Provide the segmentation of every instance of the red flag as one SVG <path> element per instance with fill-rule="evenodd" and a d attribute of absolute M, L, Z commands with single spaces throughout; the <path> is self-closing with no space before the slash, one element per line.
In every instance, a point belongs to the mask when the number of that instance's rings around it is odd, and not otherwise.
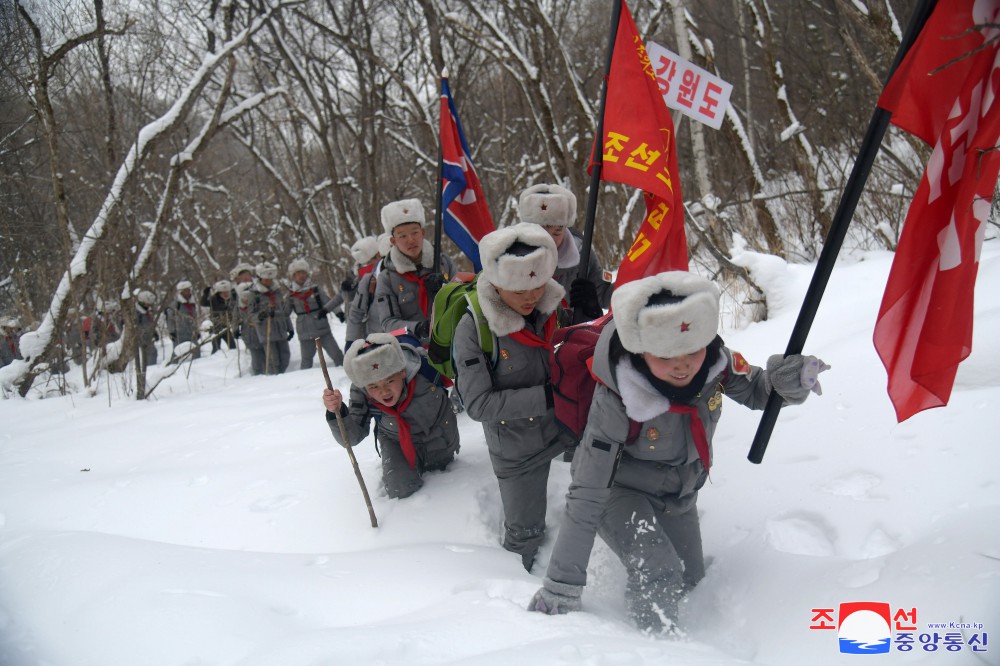
<path fill-rule="evenodd" d="M 874 344 L 888 372 L 888 391 L 900 423 L 919 411 L 948 404 L 958 365 L 971 351 L 973 324 L 973 293 L 985 227 L 1000 166 L 1000 103 L 1000 73 L 996 40 L 1000 31 L 984 24 L 996 24 L 1000 14 L 1000 1 L 940 0 L 914 45 L 881 96 L 879 106 L 893 113 L 892 123 L 935 146 L 905 221 L 874 330 Z"/>
<path fill-rule="evenodd" d="M 627 6 L 623 0 L 608 79 L 605 112 L 603 122 L 601 178 L 640 188 L 646 192 L 647 214 L 632 246 L 620 265 L 616 285 L 666 270 L 686 270 L 688 266 L 683 221 L 683 206 L 678 170 L 673 122 L 660 91 L 654 70 Z"/>

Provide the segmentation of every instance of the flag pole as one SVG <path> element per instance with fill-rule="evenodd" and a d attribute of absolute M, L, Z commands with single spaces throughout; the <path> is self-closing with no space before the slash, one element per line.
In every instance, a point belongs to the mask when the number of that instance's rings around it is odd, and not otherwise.
<path fill-rule="evenodd" d="M 844 240 L 851 220 L 888 126 L 892 114 L 876 106 L 839 204 L 785 352 L 785 356 L 801 353 Z M 783 403 L 782 398 L 773 390 L 764 410 L 748 456 L 750 462 L 759 464 L 762 460 Z M 886 78 L 888 82 L 906 54 L 910 49 L 936 5 L 936 0 L 921 0 L 915 8 L 894 60 Z"/>
<path fill-rule="evenodd" d="M 608 83 L 620 17 L 622 0 L 612 0 L 612 11 L 610 25 L 610 32 L 603 79 L 591 166 L 591 174 L 586 211 L 583 243 L 580 252 L 580 271 L 585 272 L 589 266 L 593 234 L 603 161 L 603 151 L 604 117 L 607 97 Z"/>
<path fill-rule="evenodd" d="M 438 171 L 436 201 L 436 214 L 434 234 L 434 239 L 433 272 L 441 272 L 441 253 L 443 218 L 444 211 L 442 210 L 443 198 L 443 176 L 444 168 L 443 151 L 440 132 L 441 122 L 441 118 L 439 117 L 438 148 Z M 448 77 L 448 73 L 445 67 L 441 72 L 441 77 L 442 83 L 440 87 L 439 100 L 439 116 L 441 115 L 440 106 L 440 99 L 444 92 L 444 87 L 443 83 Z"/>

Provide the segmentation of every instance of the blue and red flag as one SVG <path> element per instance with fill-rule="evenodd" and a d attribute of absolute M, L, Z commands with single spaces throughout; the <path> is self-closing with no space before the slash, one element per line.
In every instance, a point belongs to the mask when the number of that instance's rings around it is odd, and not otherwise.
<path fill-rule="evenodd" d="M 440 108 L 440 135 L 442 159 L 442 205 L 444 230 L 448 236 L 472 262 L 477 273 L 481 270 L 478 242 L 483 236 L 495 229 L 480 182 L 475 170 L 446 77 L 442 77 Z"/>

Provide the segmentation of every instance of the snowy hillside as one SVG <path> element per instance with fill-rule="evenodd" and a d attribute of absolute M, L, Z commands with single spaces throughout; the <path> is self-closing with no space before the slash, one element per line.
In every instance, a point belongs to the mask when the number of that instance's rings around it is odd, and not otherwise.
<path fill-rule="evenodd" d="M 962 365 L 951 404 L 896 425 L 870 335 L 892 255 L 878 252 L 843 260 L 834 274 L 805 349 L 833 365 L 821 378 L 824 395 L 783 411 L 762 465 L 745 460 L 760 415 L 729 401 L 715 441 L 716 465 L 699 501 L 706 553 L 712 560 L 705 579 L 683 607 L 684 640 L 650 639 L 627 624 L 623 601 L 624 571 L 599 541 L 582 612 L 553 618 L 523 611 L 540 581 L 562 513 L 569 465 L 556 461 L 550 481 L 549 536 L 531 575 L 500 544 L 500 499 L 478 424 L 461 415 L 462 452 L 448 472 L 429 474 L 425 488 L 406 500 L 389 500 L 379 488 L 379 461 L 370 440 L 355 450 L 374 502 L 380 526 L 373 530 L 347 455 L 330 437 L 320 400 L 321 370 L 299 371 L 295 342 L 290 373 L 276 377 L 250 377 L 248 355 L 221 352 L 166 380 L 147 403 L 128 400 L 113 380 L 91 396 L 0 400 L 0 664 L 4 666 L 313 666 L 337 664 L 752 664 L 785 665 L 854 663 L 865 658 L 840 654 L 836 630 L 811 629 L 818 612 L 848 602 L 886 602 L 893 611 L 917 609 L 913 648 L 867 659 L 896 664 L 1000 664 L 1000 336 L 1000 241 L 987 241 L 979 271 L 974 355 Z M 748 254 L 739 258 L 768 292 L 771 320 L 723 333 L 727 343 L 757 365 L 784 348 L 813 269 Z M 982 623 L 982 628 L 930 629 L 928 623 Z M 334 382 L 346 389 L 344 374 L 335 368 Z M 920 642 L 938 632 L 940 643 Z"/>

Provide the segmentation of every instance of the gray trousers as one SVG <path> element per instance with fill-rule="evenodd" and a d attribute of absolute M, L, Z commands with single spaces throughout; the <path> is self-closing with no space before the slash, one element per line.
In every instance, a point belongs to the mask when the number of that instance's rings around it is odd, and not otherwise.
<path fill-rule="evenodd" d="M 410 496 L 422 487 L 423 483 L 422 475 L 426 471 L 444 470 L 454 460 L 455 452 L 451 450 L 429 457 L 422 454 L 418 447 L 417 454 L 416 468 L 411 468 L 402 451 L 400 444 L 395 441 L 384 441 L 379 439 L 379 451 L 381 456 L 383 485 L 389 498 L 404 498 Z"/>
<path fill-rule="evenodd" d="M 505 531 L 503 547 L 507 550 L 520 554 L 527 568 L 538 549 L 544 537 L 547 502 L 547 486 L 550 467 L 550 461 L 513 476 L 497 477 L 505 519 L 504 523 Z M 498 463 L 494 462 L 495 470 Z"/>
<path fill-rule="evenodd" d="M 660 498 L 636 491 L 614 487 L 601 519 L 599 534 L 623 563 L 627 571 L 626 604 L 632 621 L 641 629 L 656 632 L 668 631 L 676 621 L 680 599 L 704 577 L 704 564 L 699 520 L 697 513 L 696 496 L 678 504 L 665 502 Z"/>
<path fill-rule="evenodd" d="M 331 332 L 328 332 L 320 337 L 322 347 L 336 366 L 343 366 L 344 355 Z M 316 348 L 314 339 L 305 339 L 300 336 L 299 340 L 300 342 L 301 360 L 300 369 L 312 369 Z"/>
<path fill-rule="evenodd" d="M 272 341 L 269 345 L 265 345 L 261 350 L 264 356 L 261 362 L 266 362 L 268 367 L 265 370 L 267 374 L 282 374 L 287 370 L 290 360 L 290 351 L 288 342 L 283 339 L 278 341 Z M 268 355 L 268 347 L 270 347 L 270 352 Z"/>

